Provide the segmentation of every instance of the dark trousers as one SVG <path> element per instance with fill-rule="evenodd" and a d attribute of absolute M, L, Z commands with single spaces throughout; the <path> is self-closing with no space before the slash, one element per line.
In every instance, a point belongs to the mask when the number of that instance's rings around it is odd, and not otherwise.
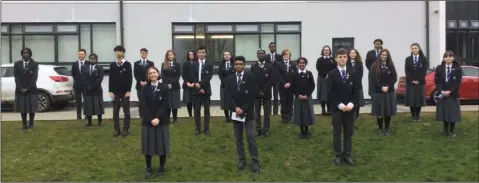
<path fill-rule="evenodd" d="M 141 96 L 140 97 L 141 93 L 141 90 L 143 89 L 139 88 L 141 89 L 136 89 L 137 93 L 138 101 L 141 101 L 139 100 Z M 140 108 L 141 104 L 138 105 L 139 116 L 142 117 L 142 112 Z"/>
<path fill-rule="evenodd" d="M 272 93 L 273 91 L 272 97 L 273 95 L 273 103 L 272 108 L 273 114 L 277 115 L 278 113 L 279 97 L 279 84 L 273 84 L 272 89 L 273 87 Z"/>
<path fill-rule="evenodd" d="M 271 100 L 267 99 L 256 99 L 254 103 L 254 107 L 256 124 L 256 128 L 257 132 L 269 132 L 270 126 L 270 122 L 271 108 L 268 106 L 271 106 Z M 262 127 L 261 123 L 261 106 L 263 106 L 264 118 L 264 123 Z"/>
<path fill-rule="evenodd" d="M 120 107 L 122 107 L 123 108 L 124 118 L 123 130 L 127 132 L 130 126 L 130 97 L 125 97 L 125 94 L 115 94 L 115 97 L 113 101 L 113 118 L 114 128 L 115 132 L 120 132 L 119 115 Z"/>
<path fill-rule="evenodd" d="M 244 123 L 235 121 L 233 122 L 234 134 L 236 142 L 236 148 L 238 156 L 239 161 L 243 161 L 245 160 L 245 156 L 243 138 L 243 131 L 245 131 L 246 132 L 248 147 L 251 159 L 256 162 L 258 161 L 258 154 L 256 142 L 254 137 L 253 126 L 253 120 L 246 120 Z"/>
<path fill-rule="evenodd" d="M 197 95 L 193 97 L 194 115 L 196 127 L 196 130 L 200 130 L 201 128 L 201 108 L 203 105 L 204 111 L 204 130 L 209 130 L 210 110 L 210 96 L 207 96 Z"/>
<path fill-rule="evenodd" d="M 84 96 L 84 88 L 76 88 L 74 89 L 75 95 L 75 101 L 77 114 L 77 118 L 81 118 L 82 114 L 82 99 Z"/>
<path fill-rule="evenodd" d="M 343 154 L 348 156 L 351 155 L 352 141 L 353 130 L 355 118 L 355 111 L 345 112 L 335 110 L 332 114 L 333 132 L 333 147 L 337 157 Z M 344 148 L 342 152 L 341 150 L 341 133 L 343 133 L 344 141 Z"/>
<path fill-rule="evenodd" d="M 280 99 L 281 105 L 281 112 L 282 120 L 285 121 L 290 121 L 292 120 L 293 104 L 293 100 L 294 96 L 290 89 L 288 89 L 280 88 L 280 95 L 281 101 Z"/>

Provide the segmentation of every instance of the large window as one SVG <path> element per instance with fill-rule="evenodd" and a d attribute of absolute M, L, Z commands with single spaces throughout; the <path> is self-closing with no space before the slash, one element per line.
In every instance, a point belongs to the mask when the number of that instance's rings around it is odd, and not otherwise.
<path fill-rule="evenodd" d="M 449 50 L 454 51 L 459 61 L 464 65 L 470 65 L 479 66 L 479 20 L 447 20 L 446 48 Z"/>
<path fill-rule="evenodd" d="M 28 23 L 16 23 L 8 24 L 3 23 L 1 28 L 2 40 L 1 38 L 2 50 L 2 63 L 10 63 L 21 59 L 20 50 L 24 47 L 28 47 L 32 50 L 34 59 L 39 62 L 46 63 L 56 63 L 75 62 L 77 51 L 81 48 L 86 49 L 88 54 L 95 53 L 98 55 L 101 62 L 108 62 L 114 58 L 113 47 L 117 44 L 116 35 L 116 25 L 113 23 Z"/>
<path fill-rule="evenodd" d="M 207 59 L 214 62 L 221 62 L 223 51 L 232 51 L 234 55 L 242 55 L 249 61 L 256 61 L 256 51 L 261 48 L 269 52 L 268 46 L 270 42 L 275 42 L 277 46 L 277 52 L 287 48 L 291 50 L 293 58 L 299 58 L 301 55 L 301 23 L 297 22 L 288 23 L 191 23 L 173 23 L 172 27 L 173 37 L 173 48 L 176 52 L 178 61 L 183 62 L 186 58 L 187 51 L 195 51 L 198 45 L 205 45 L 207 48 Z"/>

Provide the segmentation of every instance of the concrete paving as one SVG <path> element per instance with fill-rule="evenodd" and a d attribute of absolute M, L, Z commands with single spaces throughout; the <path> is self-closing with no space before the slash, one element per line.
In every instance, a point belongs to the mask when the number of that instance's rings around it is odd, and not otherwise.
<path fill-rule="evenodd" d="M 76 110 L 72 108 L 68 108 L 63 110 L 40 113 L 37 113 L 35 119 L 38 120 L 76 120 Z M 1 121 L 20 121 L 21 119 L 20 114 L 13 112 L 1 112 Z M 210 111 L 212 117 L 219 116 L 224 116 L 223 112 L 219 106 L 211 106 Z M 479 111 L 479 105 L 462 105 L 461 108 L 462 111 Z M 112 119 L 112 109 L 113 108 L 109 107 L 105 109 L 105 114 L 103 115 L 103 119 Z M 179 117 L 189 117 L 185 106 L 179 109 L 178 114 Z M 137 107 L 131 107 L 131 114 L 132 118 L 139 118 L 138 109 Z M 427 106 L 422 109 L 422 112 L 435 112 L 436 108 L 435 106 Z M 409 112 L 409 107 L 405 107 L 404 105 L 398 105 L 398 112 L 400 113 L 405 112 Z M 360 111 L 362 113 L 369 113 L 371 110 L 371 105 L 367 105 L 362 107 Z M 321 111 L 320 105 L 315 105 L 314 110 L 316 114 L 319 114 Z M 120 118 L 122 118 L 124 113 L 120 109 Z"/>

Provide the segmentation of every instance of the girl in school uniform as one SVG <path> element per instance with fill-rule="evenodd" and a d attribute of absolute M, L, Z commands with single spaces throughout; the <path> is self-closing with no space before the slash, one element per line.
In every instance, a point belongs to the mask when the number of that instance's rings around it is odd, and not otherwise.
<path fill-rule="evenodd" d="M 223 58 L 219 71 L 219 77 L 221 81 L 220 90 L 220 99 L 221 103 L 220 106 L 223 111 L 227 122 L 231 121 L 230 120 L 230 117 L 229 117 L 232 111 L 228 110 L 230 107 L 230 103 L 227 99 L 230 97 L 225 97 L 225 93 L 226 94 L 224 90 L 227 79 L 230 75 L 234 74 L 233 59 L 232 53 L 229 51 L 224 51 L 223 54 Z"/>
<path fill-rule="evenodd" d="M 326 76 L 332 69 L 336 68 L 336 64 L 335 62 L 331 57 L 331 48 L 327 45 L 322 48 L 321 55 L 321 57 L 317 59 L 316 66 L 317 72 L 318 70 L 317 91 L 317 99 L 319 99 L 321 103 L 322 113 L 320 114 L 325 115 L 331 115 L 331 108 L 330 103 L 328 97 L 328 84 L 326 80 Z"/>
<path fill-rule="evenodd" d="M 25 130 L 32 129 L 34 125 L 34 118 L 37 111 L 38 103 L 38 98 L 37 87 L 36 83 L 38 78 L 38 63 L 32 59 L 32 53 L 31 49 L 27 48 L 23 48 L 21 51 L 22 60 L 15 62 L 14 67 L 14 75 L 16 87 L 15 92 L 15 110 L 21 113 L 22 123 L 22 131 Z M 27 125 L 27 112 L 29 115 L 29 120 Z"/>
<path fill-rule="evenodd" d="M 164 62 L 162 66 L 162 82 L 166 85 L 167 85 L 169 93 L 169 110 L 168 114 L 170 115 L 172 112 L 173 118 L 173 123 L 177 124 L 177 118 L 178 110 L 181 106 L 180 91 L 180 84 L 179 80 L 181 76 L 181 68 L 180 64 L 175 60 L 176 56 L 173 50 L 169 50 L 165 53 L 165 57 Z"/>
<path fill-rule="evenodd" d="M 315 123 L 314 111 L 312 98 L 312 94 L 315 88 L 314 78 L 312 73 L 305 68 L 308 62 L 306 58 L 302 57 L 297 60 L 298 72 L 293 75 L 291 85 L 295 98 L 294 102 L 293 123 L 299 126 L 301 131 L 300 138 L 310 138 L 311 134 L 309 131 L 308 126 L 314 125 Z"/>
<path fill-rule="evenodd" d="M 363 72 L 363 64 L 361 56 L 357 50 L 358 49 L 352 48 L 354 49 L 351 49 L 348 55 L 348 59 L 347 66 L 351 68 L 352 68 L 355 74 L 355 78 L 357 81 L 358 86 L 357 97 L 357 103 L 354 109 L 356 120 L 358 120 L 359 116 L 360 108 L 365 106 L 363 90 L 362 84 Z"/>
<path fill-rule="evenodd" d="M 158 171 L 158 175 L 161 176 L 165 174 L 165 167 L 166 157 L 170 150 L 169 118 L 169 95 L 171 92 L 167 84 L 161 83 L 159 82 L 160 76 L 159 70 L 153 66 L 146 71 L 147 83 L 141 90 L 140 104 L 143 112 L 141 136 L 141 149 L 142 153 L 145 157 L 146 165 L 146 170 L 145 177 L 147 178 L 152 176 L 152 168 L 151 166 L 152 156 L 157 155 L 160 157 L 160 165 Z"/>
<path fill-rule="evenodd" d="M 436 120 L 443 122 L 444 126 L 444 135 L 447 136 L 453 137 L 456 135 L 454 133 L 455 123 L 461 121 L 461 113 L 459 97 L 459 89 L 461 85 L 463 75 L 460 63 L 455 60 L 456 56 L 452 51 L 448 51 L 444 53 L 443 58 L 444 60 L 441 65 L 436 68 L 435 75 L 435 87 L 438 93 L 435 96 L 437 100 L 436 115 Z"/>
<path fill-rule="evenodd" d="M 183 101 L 182 99 L 183 104 L 186 104 L 189 117 L 192 117 L 192 111 L 193 107 L 192 100 L 192 90 L 193 84 L 186 82 L 190 79 L 188 79 L 190 72 L 192 63 L 196 60 L 195 57 L 195 53 L 192 51 L 188 51 L 187 56 L 187 60 L 183 63 L 182 68 L 182 73 L 183 85 L 182 84 L 183 91 Z"/>
<path fill-rule="evenodd" d="M 379 59 L 372 64 L 370 72 L 369 79 L 371 86 L 374 90 L 374 94 L 372 106 L 372 114 L 377 117 L 378 135 L 389 135 L 389 130 L 391 119 L 397 112 L 397 107 L 396 96 L 395 92 L 394 85 L 397 81 L 397 73 L 391 57 L 390 53 L 388 49 L 383 49 L 380 53 Z M 383 123 L 384 125 L 384 131 L 383 128 Z"/>
<path fill-rule="evenodd" d="M 98 120 L 98 126 L 101 126 L 102 122 L 102 115 L 104 114 L 103 97 L 103 92 L 101 84 L 103 80 L 104 76 L 104 71 L 102 67 L 97 65 L 98 56 L 94 53 L 89 56 L 89 62 L 86 66 L 82 71 L 82 74 L 85 79 L 86 85 L 84 89 L 84 97 L 85 95 L 84 104 L 84 114 L 87 119 L 87 123 L 84 127 L 88 127 L 92 126 L 92 116 L 97 114 Z"/>
<path fill-rule="evenodd" d="M 406 88 L 405 101 L 405 106 L 409 106 L 413 122 L 414 121 L 420 121 L 420 117 L 421 107 L 426 106 L 425 87 L 425 79 L 426 73 L 429 68 L 429 62 L 424 54 L 421 49 L 418 43 L 414 43 L 410 46 L 411 52 L 411 56 L 407 57 L 405 60 Z"/>

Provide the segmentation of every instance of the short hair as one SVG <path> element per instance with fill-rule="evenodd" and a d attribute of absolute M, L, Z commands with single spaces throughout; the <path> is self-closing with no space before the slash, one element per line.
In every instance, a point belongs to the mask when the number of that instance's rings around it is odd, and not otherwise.
<path fill-rule="evenodd" d="M 199 45 L 197 49 L 197 51 L 202 50 L 206 50 L 206 46 L 204 45 Z"/>
<path fill-rule="evenodd" d="M 117 46 L 115 46 L 113 50 L 115 52 L 119 51 L 122 52 L 126 52 L 126 50 L 123 46 L 119 45 Z"/>
<path fill-rule="evenodd" d="M 245 63 L 246 60 L 244 56 L 236 56 L 234 60 L 236 63 L 236 61 L 240 61 L 244 63 Z"/>
<path fill-rule="evenodd" d="M 257 50 L 257 53 L 262 52 L 266 53 L 266 51 L 260 48 Z"/>
<path fill-rule="evenodd" d="M 308 61 L 305 57 L 301 57 L 299 58 L 298 58 L 296 63 L 299 64 L 300 61 L 304 61 L 306 65 L 308 62 Z"/>
<path fill-rule="evenodd" d="M 447 51 L 443 54 L 443 58 L 449 57 L 450 56 L 455 58 L 456 56 L 454 52 L 452 51 Z"/>
<path fill-rule="evenodd" d="M 336 56 L 336 57 L 340 55 L 347 55 L 348 52 L 344 49 L 342 48 L 340 49 L 338 49 L 335 54 Z"/>
<path fill-rule="evenodd" d="M 26 51 L 29 53 L 30 57 L 32 57 L 32 50 L 30 48 L 26 47 L 25 47 L 21 50 L 20 54 L 21 52 L 21 56 L 23 56 L 23 52 Z"/>
<path fill-rule="evenodd" d="M 98 61 L 98 55 L 94 53 L 90 54 L 88 58 L 93 57 L 95 57 Z"/>
<path fill-rule="evenodd" d="M 144 48 L 142 48 L 141 47 L 140 52 L 144 52 L 148 53 L 148 49 Z"/>
<path fill-rule="evenodd" d="M 85 49 L 82 48 L 77 51 L 79 52 L 84 52 L 86 54 L 87 53 Z"/>
<path fill-rule="evenodd" d="M 269 48 L 272 44 L 276 45 L 276 43 L 274 42 L 270 42 L 268 46 Z"/>
<path fill-rule="evenodd" d="M 373 43 L 380 42 L 381 45 L 383 45 L 383 40 L 378 38 L 379 39 L 375 39 Z"/>

